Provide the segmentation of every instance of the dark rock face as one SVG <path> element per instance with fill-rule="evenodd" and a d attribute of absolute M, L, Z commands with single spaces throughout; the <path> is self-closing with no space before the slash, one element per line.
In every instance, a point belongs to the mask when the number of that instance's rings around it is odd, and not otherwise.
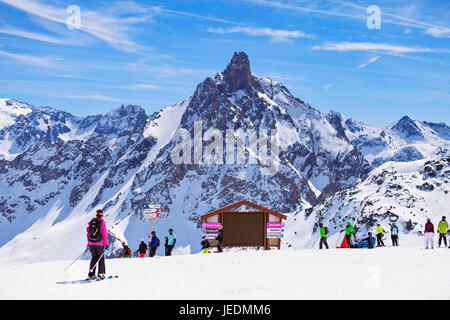
<path fill-rule="evenodd" d="M 233 56 L 227 67 L 223 72 L 224 85 L 219 87 L 222 92 L 227 92 L 231 93 L 240 90 L 246 91 L 249 94 L 252 90 L 256 90 L 260 91 L 261 89 L 256 77 L 252 75 L 250 68 L 250 62 L 248 56 L 243 52 L 236 52 Z"/>
<path fill-rule="evenodd" d="M 233 92 L 239 90 L 246 90 L 250 89 L 251 85 L 251 81 L 252 75 L 250 69 L 250 62 L 247 55 L 243 52 L 239 52 L 234 54 L 231 60 L 226 69 L 223 73 L 225 82 L 228 86 L 228 91 Z"/>

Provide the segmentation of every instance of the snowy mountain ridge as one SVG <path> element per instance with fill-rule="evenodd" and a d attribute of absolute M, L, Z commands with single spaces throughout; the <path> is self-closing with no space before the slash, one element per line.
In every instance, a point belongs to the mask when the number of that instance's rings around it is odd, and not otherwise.
<path fill-rule="evenodd" d="M 366 159 L 370 162 L 372 166 L 377 167 L 387 161 L 407 162 L 426 158 L 438 154 L 443 154 L 450 149 L 450 127 L 444 123 L 434 123 L 417 121 L 411 119 L 407 116 L 392 124 L 382 128 L 375 128 L 354 120 L 345 118 L 341 113 L 330 112 L 329 117 L 337 120 L 348 138 L 364 155 Z"/>
<path fill-rule="evenodd" d="M 332 201 L 344 191 L 361 186 L 371 175 L 372 167 L 393 159 L 407 161 L 428 157 L 440 150 L 441 156 L 448 149 L 447 126 L 403 119 L 396 124 L 382 129 L 372 128 L 332 112 L 324 114 L 292 95 L 285 86 L 268 78 L 258 78 L 251 73 L 249 59 L 244 52 L 236 52 L 224 71 L 202 81 L 188 99 L 148 116 L 140 106 L 122 105 L 103 115 L 79 117 L 48 107 L 35 107 L 9 99 L 1 99 L 0 109 L 6 116 L 0 131 L 0 255 L 26 261 L 53 259 L 46 251 L 58 252 L 57 259 L 70 259 L 75 251 L 82 251 L 86 242 L 85 227 L 97 208 L 103 208 L 109 229 L 117 236 L 107 255 L 111 257 L 120 245 L 120 238 L 135 248 L 141 238 L 148 238 L 149 224 L 143 213 L 144 203 L 159 203 L 165 214 L 154 224 L 161 238 L 169 227 L 174 229 L 183 250 L 196 252 L 201 231 L 198 227 L 200 215 L 230 203 L 245 199 L 284 213 L 302 223 L 293 223 L 288 227 L 293 236 L 299 230 L 304 230 L 303 243 L 289 239 L 285 246 L 308 247 L 314 236 L 314 215 L 305 214 L 305 208 L 319 208 L 324 200 Z M 259 157 L 246 147 L 246 163 L 230 165 L 226 163 L 212 165 L 205 163 L 174 164 L 171 157 L 176 142 L 171 139 L 176 131 L 183 128 L 194 137 L 196 121 L 201 121 L 203 134 L 212 127 L 223 133 L 227 130 L 277 130 L 280 149 L 276 160 L 278 171 L 272 176 L 261 175 Z M 68 240 L 74 244 L 71 251 L 61 249 Z M 256 157 L 256 165 L 248 160 Z M 205 139 L 204 146 L 211 142 Z"/>

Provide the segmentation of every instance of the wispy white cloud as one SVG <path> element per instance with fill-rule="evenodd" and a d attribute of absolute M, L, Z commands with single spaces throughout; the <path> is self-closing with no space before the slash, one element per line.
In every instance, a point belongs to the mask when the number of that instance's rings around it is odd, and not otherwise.
<path fill-rule="evenodd" d="M 160 89 L 161 87 L 156 85 L 148 84 L 134 84 L 132 85 L 126 86 L 126 88 L 134 90 L 147 90 Z"/>
<path fill-rule="evenodd" d="M 0 50 L 0 55 L 2 55 L 17 61 L 24 64 L 34 66 L 47 68 L 58 69 L 63 68 L 59 62 L 63 60 L 63 58 L 57 57 L 42 57 L 24 54 L 20 54 L 8 52 Z"/>
<path fill-rule="evenodd" d="M 377 56 L 373 58 L 369 60 L 369 61 L 358 66 L 359 69 L 361 69 L 372 63 L 376 61 L 381 57 L 379 56 Z"/>
<path fill-rule="evenodd" d="M 276 1 L 262 0 L 245 0 L 245 1 L 259 5 L 261 5 L 278 9 L 285 9 L 294 12 L 310 13 L 326 15 L 330 15 L 339 17 L 343 17 L 355 19 L 365 20 L 367 18 L 361 14 L 356 14 L 348 13 L 337 10 L 330 9 L 328 10 L 296 5 L 295 4 Z"/>
<path fill-rule="evenodd" d="M 209 32 L 223 34 L 241 33 L 253 36 L 264 36 L 272 38 L 274 40 L 282 40 L 302 38 L 314 38 L 314 35 L 310 34 L 306 34 L 301 31 L 297 30 L 285 30 L 266 28 L 262 28 L 239 26 L 227 28 L 226 29 L 220 28 L 213 28 L 211 27 L 206 30 Z"/>
<path fill-rule="evenodd" d="M 230 20 L 221 18 L 203 15 L 200 15 L 188 12 L 182 11 L 172 10 L 164 8 L 161 6 L 152 6 L 146 10 L 150 10 L 156 14 L 162 14 L 174 16 L 181 16 L 193 18 L 203 20 L 205 20 L 217 22 L 228 24 L 242 25 L 243 23 Z"/>
<path fill-rule="evenodd" d="M 339 51 L 367 51 L 384 52 L 393 54 L 412 53 L 430 53 L 435 52 L 446 53 L 450 52 L 449 50 L 435 49 L 424 47 L 416 47 L 396 45 L 386 44 L 382 43 L 362 42 L 327 42 L 324 44 L 315 46 L 312 48 L 316 50 Z"/>
<path fill-rule="evenodd" d="M 79 95 L 68 95 L 63 97 L 63 98 L 74 99 L 97 100 L 104 101 L 119 101 L 121 100 L 111 97 L 105 96 L 101 94 L 83 94 Z"/>
<path fill-rule="evenodd" d="M 390 13 L 383 10 L 381 10 L 382 19 L 383 23 L 386 23 L 411 27 L 415 28 L 424 29 L 426 34 L 439 38 L 444 37 L 450 37 L 450 28 L 443 26 L 439 26 L 435 24 L 427 22 L 423 19 L 416 19 L 397 14 Z M 361 10 L 366 10 L 366 7 L 350 2 L 343 1 L 339 0 L 332 0 L 337 3 L 338 3 Z M 405 33 L 407 34 L 411 31 L 408 28 Z M 411 11 L 411 7 L 409 7 L 407 11 Z M 391 19 L 386 19 L 387 16 Z"/>
<path fill-rule="evenodd" d="M 130 17 L 123 17 L 119 15 L 109 14 L 103 11 L 97 11 L 81 8 L 81 27 L 80 31 L 84 32 L 107 43 L 113 47 L 128 52 L 138 52 L 144 48 L 131 39 L 130 33 L 132 25 L 152 19 L 149 15 L 145 15 Z M 58 7 L 37 1 L 25 0 L 0 0 L 2 2 L 10 5 L 25 12 L 56 23 L 62 24 L 66 24 L 67 20 L 70 15 L 66 12 L 67 7 Z M 38 38 L 44 41 L 45 38 L 34 35 L 22 33 L 22 36 Z M 52 41 L 51 37 L 45 40 Z"/>
<path fill-rule="evenodd" d="M 260 0 L 244 0 L 247 2 L 262 6 L 271 7 L 271 8 L 288 10 L 292 12 L 305 13 L 333 16 L 352 19 L 355 20 L 366 20 L 367 16 L 366 11 L 367 7 L 350 2 L 338 0 L 331 0 L 323 2 L 315 1 L 313 2 L 315 6 L 308 6 L 278 1 Z M 381 10 L 382 22 L 383 23 L 422 29 L 426 29 L 425 33 L 434 37 L 449 37 L 450 28 L 430 23 L 422 19 L 415 19 L 392 13 Z M 346 7 L 356 9 L 351 11 L 344 9 Z M 334 5 L 330 7 L 329 2 Z"/>
<path fill-rule="evenodd" d="M 323 90 L 326 91 L 332 87 L 336 85 L 334 84 L 326 84 L 325 86 L 324 84 Z"/>
<path fill-rule="evenodd" d="M 437 27 L 435 28 L 430 28 L 425 31 L 425 33 L 434 37 L 439 38 L 450 38 L 450 29 Z"/>
<path fill-rule="evenodd" d="M 0 28 L 0 33 L 9 35 L 16 36 L 33 40 L 41 41 L 56 44 L 65 44 L 68 42 L 64 40 L 59 38 L 49 36 L 42 34 L 31 32 L 14 28 L 7 27 L 5 28 Z"/>
<path fill-rule="evenodd" d="M 439 91 L 435 90 L 431 90 L 433 91 L 429 91 L 429 94 L 434 97 L 441 98 L 450 98 L 450 93 L 446 92 Z"/>

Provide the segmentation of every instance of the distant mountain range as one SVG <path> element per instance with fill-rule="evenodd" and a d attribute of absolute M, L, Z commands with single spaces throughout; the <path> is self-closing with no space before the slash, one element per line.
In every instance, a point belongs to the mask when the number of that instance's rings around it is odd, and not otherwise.
<path fill-rule="evenodd" d="M 0 255 L 13 256 L 23 260 L 41 260 L 73 257 L 73 252 L 64 251 L 64 241 L 73 241 L 81 251 L 85 245 L 85 227 L 97 208 L 104 208 L 108 225 L 115 235 L 137 248 L 140 239 L 149 236 L 149 223 L 143 216 L 144 203 L 159 203 L 164 211 L 163 217 L 155 223 L 156 230 L 164 235 L 170 226 L 178 236 L 178 244 L 196 253 L 200 235 L 199 216 L 209 211 L 230 203 L 245 199 L 287 214 L 292 219 L 324 220 L 334 214 L 323 209 L 324 205 L 336 201 L 355 188 L 363 188 L 374 175 L 387 166 L 447 157 L 450 143 L 450 129 L 446 124 L 414 121 L 406 117 L 384 128 L 374 128 L 335 112 L 322 113 L 292 95 L 284 85 L 267 78 L 259 78 L 251 73 L 249 59 L 244 52 L 236 52 L 224 71 L 200 83 L 190 98 L 148 116 L 140 106 L 122 105 L 103 115 L 80 117 L 48 107 L 37 107 L 11 99 L 0 99 L 0 247 Z M 259 155 L 246 145 L 245 163 L 208 163 L 205 154 L 196 154 L 196 146 L 192 147 L 194 162 L 175 164 L 172 157 L 178 142 L 172 136 L 181 131 L 195 138 L 200 132 L 204 151 L 211 145 L 210 128 L 220 133 L 214 139 L 226 139 L 227 130 L 247 132 L 249 144 L 252 132 L 277 131 L 278 154 L 271 154 L 278 171 L 266 176 L 259 170 L 266 167 Z M 302 245 L 288 239 L 285 243 L 299 247 L 311 246 L 316 230 L 312 224 L 307 231 Z M 309 225 L 293 222 L 288 228 L 294 237 L 295 231 Z M 120 242 L 110 247 L 108 255 L 112 255 Z M 221 149 L 213 149 L 212 156 L 221 156 Z M 354 207 L 347 215 L 357 214 Z"/>

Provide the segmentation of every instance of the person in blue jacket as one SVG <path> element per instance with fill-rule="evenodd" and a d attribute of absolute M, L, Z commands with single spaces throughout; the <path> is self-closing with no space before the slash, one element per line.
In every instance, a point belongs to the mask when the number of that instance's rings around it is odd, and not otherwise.
<path fill-rule="evenodd" d="M 153 257 L 156 253 L 156 251 L 160 244 L 160 240 L 159 239 L 156 235 L 156 232 L 154 231 L 152 231 L 151 235 L 151 239 L 149 245 L 149 257 Z"/>
<path fill-rule="evenodd" d="M 165 247 L 166 251 L 165 254 L 166 256 L 170 256 L 173 248 L 174 248 L 176 241 L 176 237 L 174 233 L 173 235 L 173 229 L 168 229 L 169 235 L 165 237 L 166 241 L 165 242 Z"/>
<path fill-rule="evenodd" d="M 359 248 L 366 248 L 373 249 L 375 244 L 376 239 L 373 237 L 371 232 L 369 232 L 368 235 L 369 236 L 365 238 L 360 241 L 357 246 Z"/>
<path fill-rule="evenodd" d="M 392 244 L 392 246 L 398 246 L 398 238 L 399 230 L 398 225 L 397 227 L 395 223 L 393 223 L 390 229 Z"/>
<path fill-rule="evenodd" d="M 208 240 L 207 240 L 205 236 L 202 236 L 202 240 L 200 244 L 201 244 L 202 247 L 201 248 L 203 253 L 209 253 L 210 244 Z"/>

